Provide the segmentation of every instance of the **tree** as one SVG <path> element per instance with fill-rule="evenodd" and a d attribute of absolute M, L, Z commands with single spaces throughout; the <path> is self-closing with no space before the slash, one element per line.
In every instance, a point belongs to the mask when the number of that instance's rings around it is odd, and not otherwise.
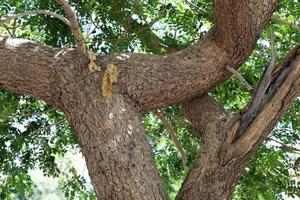
<path fill-rule="evenodd" d="M 158 1 L 137 2 L 133 1 L 70 1 L 71 7 L 66 6 L 62 0 L 57 2 L 65 9 L 60 10 L 55 1 L 43 1 L 37 0 L 28 2 L 14 1 L 3 2 L 2 11 L 24 12 L 32 8 L 40 10 L 51 10 L 61 16 L 67 14 L 71 28 L 48 15 L 39 15 L 26 20 L 16 20 L 3 26 L 11 36 L 32 37 L 44 45 L 27 40 L 1 36 L 0 49 L 0 85 L 3 89 L 33 97 L 48 103 L 37 103 L 43 107 L 39 112 L 47 111 L 51 105 L 61 110 L 65 115 L 73 129 L 86 161 L 90 176 L 98 199 L 169 199 L 156 167 L 141 119 L 144 113 L 175 105 L 186 117 L 195 129 L 194 135 L 203 139 L 199 155 L 189 172 L 175 199 L 229 199 L 250 158 L 266 138 L 281 116 L 294 102 L 300 90 L 300 49 L 296 44 L 299 26 L 272 16 L 279 4 L 279 0 L 267 1 L 212 1 L 191 1 L 162 4 Z M 230 78 L 232 70 L 237 69 L 242 65 L 254 50 L 256 43 L 266 24 L 271 18 L 278 23 L 285 23 L 291 35 L 289 46 L 280 45 L 281 53 L 286 53 L 276 65 L 274 51 L 270 59 L 266 59 L 262 65 L 268 65 L 257 88 L 243 97 L 251 99 L 245 108 L 234 114 L 227 110 L 209 95 L 221 100 L 220 95 L 227 87 L 220 92 L 211 90 Z M 25 148 L 17 142 L 8 144 L 3 139 L 1 145 L 3 154 L 7 155 L 5 145 L 17 149 L 30 149 L 32 131 L 48 122 L 49 118 L 39 121 L 43 124 L 29 123 L 30 130 L 20 133 L 18 139 L 26 143 Z M 87 66 L 94 60 L 86 54 L 71 8 L 76 8 L 78 18 L 82 25 L 83 36 L 88 49 L 111 54 L 96 54 L 96 64 L 102 68 L 100 72 L 91 72 Z M 47 159 L 53 159 L 52 153 L 62 153 L 45 139 L 42 147 Z M 278 12 L 290 7 L 295 19 L 300 18 L 296 3 L 282 1 Z M 18 98 L 6 106 L 10 113 L 20 101 L 38 102 L 28 97 L 12 95 L 11 99 Z M 160 20 L 158 27 L 167 24 L 171 31 L 161 36 L 150 28 Z M 19 156 L 21 161 L 32 166 L 32 153 L 27 152 Z M 108 70 L 110 65 L 118 70 L 117 83 L 112 84 L 113 74 Z M 63 122 L 63 118 L 59 111 L 51 112 L 56 121 Z M 214 23 L 207 33 L 200 31 L 203 24 Z M 69 43 L 77 43 L 77 49 L 59 47 Z M 145 53 L 125 53 L 126 50 L 136 51 L 138 45 Z M 249 76 L 252 84 L 258 81 L 258 76 Z M 2 128 L 12 131 L 12 126 L 7 129 L 7 119 Z M 55 171 L 55 165 L 48 164 Z M 69 141 L 70 137 L 60 137 Z M 23 173 L 27 181 L 31 180 Z M 177 27 L 182 33 L 176 32 Z M 295 47 L 288 53 L 291 46 Z M 76 38 L 74 42 L 72 31 Z M 266 60 L 271 60 L 269 66 Z M 244 105 L 239 105 L 235 111 Z M 5 98 L 12 94 L 7 93 Z"/>

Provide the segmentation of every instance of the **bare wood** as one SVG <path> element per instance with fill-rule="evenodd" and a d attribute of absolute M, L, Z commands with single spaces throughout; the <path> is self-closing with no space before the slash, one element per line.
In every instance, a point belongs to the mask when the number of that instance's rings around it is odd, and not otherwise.
<path fill-rule="evenodd" d="M 20 17 L 30 16 L 31 15 L 42 14 L 51 16 L 56 18 L 60 20 L 66 24 L 67 26 L 71 27 L 69 20 L 62 16 L 56 13 L 46 10 L 36 10 L 32 11 L 29 11 L 21 13 L 16 14 L 11 16 L 6 16 L 0 19 L 0 25 L 1 25 L 6 22 L 12 20 L 16 19 Z"/>
<path fill-rule="evenodd" d="M 300 89 L 300 45 L 294 49 L 289 54 L 276 68 L 281 68 L 283 74 L 286 66 L 290 68 L 290 70 L 284 80 L 279 87 L 276 87 L 276 92 L 270 96 L 267 100 L 266 104 L 262 107 L 259 113 L 248 126 L 244 131 L 242 135 L 235 143 L 231 144 L 230 139 L 231 136 L 236 134 L 236 130 L 232 131 L 227 138 L 221 156 L 220 156 L 223 164 L 227 162 L 233 158 L 241 158 L 249 153 L 254 151 L 265 138 L 275 125 L 277 121 L 283 112 L 291 105 L 295 98 L 299 95 Z M 280 73 L 273 73 L 272 76 L 280 77 Z M 240 121 L 237 121 L 236 124 L 240 124 Z"/>
<path fill-rule="evenodd" d="M 245 130 L 257 115 L 261 108 L 265 103 L 267 94 L 266 93 L 268 89 L 270 86 L 272 79 L 272 73 L 274 69 L 275 66 L 276 56 L 274 45 L 274 37 L 272 28 L 270 28 L 270 37 L 272 53 L 271 54 L 271 59 L 268 66 L 267 67 L 264 72 L 259 84 L 258 85 L 255 91 L 255 93 L 247 109 L 241 118 L 240 127 L 235 136 L 233 140 L 234 143 L 242 134 L 243 134 Z"/>
<path fill-rule="evenodd" d="M 76 43 L 77 45 L 77 49 L 79 54 L 82 55 L 85 53 L 85 44 L 83 39 L 81 35 L 80 28 L 75 14 L 71 8 L 71 7 L 66 1 L 62 0 L 57 0 L 58 5 L 65 11 L 67 15 L 70 22 L 70 24 L 71 30 L 75 38 Z"/>

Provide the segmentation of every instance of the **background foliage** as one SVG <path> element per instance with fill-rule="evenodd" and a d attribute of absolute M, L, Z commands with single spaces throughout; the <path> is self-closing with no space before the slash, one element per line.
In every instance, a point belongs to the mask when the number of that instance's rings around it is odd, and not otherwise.
<path fill-rule="evenodd" d="M 42 198 L 37 186 L 32 180 L 30 172 L 35 169 L 40 169 L 45 176 L 56 177 L 59 181 L 59 187 L 66 199 L 95 199 L 93 191 L 85 178 L 71 164 L 64 168 L 59 167 L 59 162 L 69 151 L 75 151 L 79 149 L 76 139 L 62 112 L 43 102 L 24 95 L 16 94 L 0 89 L 0 199 L 37 199 Z M 213 24 L 213 10 L 211 1 L 205 0 L 134 0 L 130 1 L 112 0 L 70 0 L 69 2 L 76 11 L 88 48 L 99 53 L 124 52 L 136 52 L 152 54 L 163 54 L 179 50 L 193 44 L 203 37 Z M 299 172 L 300 151 L 296 147 L 300 147 L 299 142 L 300 118 L 300 98 L 298 98 L 290 109 L 281 119 L 272 133 L 251 160 L 234 192 L 233 199 L 283 199 L 283 194 L 291 196 L 300 196 L 300 190 L 297 184 L 297 179 Z M 187 163 L 184 165 L 176 148 L 168 133 L 153 113 L 148 113 L 143 117 L 143 121 L 149 141 L 152 147 L 158 169 L 169 193 L 173 199 L 197 155 L 197 151 L 201 145 L 201 140 L 195 137 L 193 129 L 180 111 L 179 106 L 163 108 L 162 113 L 173 126 L 181 143 L 187 154 Z M 0 35 L 30 39 L 41 43 L 58 47 L 73 47 L 74 40 L 70 30 L 65 24 L 49 16 L 40 15 L 19 19 L 0 25 Z M 276 39 L 276 53 L 279 60 L 293 47 L 300 41 L 300 34 L 293 28 L 270 21 L 258 40 L 256 48 L 250 57 L 239 70 L 250 84 L 255 86 L 270 58 L 270 48 L 268 27 L 272 25 Z M 251 97 L 250 93 L 243 87 L 234 76 L 209 93 L 217 100 L 230 112 L 237 112 L 244 107 Z M 54 0 L 0 0 L 0 17 L 30 10 L 46 9 L 64 15 L 63 11 L 59 9 Z M 282 0 L 280 6 L 275 14 L 281 18 L 294 23 L 299 23 L 300 15 L 299 0 Z"/>

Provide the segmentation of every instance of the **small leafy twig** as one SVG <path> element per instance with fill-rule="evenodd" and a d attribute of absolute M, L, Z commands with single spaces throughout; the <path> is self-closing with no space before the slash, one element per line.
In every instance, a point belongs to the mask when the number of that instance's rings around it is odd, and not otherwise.
<path fill-rule="evenodd" d="M 15 118 L 22 118 L 31 117 L 36 115 L 40 115 L 51 112 L 52 111 L 56 109 L 54 108 L 52 108 L 47 110 L 35 112 L 23 114 L 21 115 L 0 115 L 0 119 L 3 120 L 7 120 Z"/>
<path fill-rule="evenodd" d="M 154 114 L 159 118 L 161 123 L 165 128 L 168 132 L 170 134 L 171 138 L 173 141 L 181 156 L 182 162 L 183 160 L 183 162 L 185 166 L 187 162 L 187 158 L 186 153 L 177 137 L 175 131 L 173 127 L 165 118 L 158 109 L 157 111 L 154 111 Z"/>

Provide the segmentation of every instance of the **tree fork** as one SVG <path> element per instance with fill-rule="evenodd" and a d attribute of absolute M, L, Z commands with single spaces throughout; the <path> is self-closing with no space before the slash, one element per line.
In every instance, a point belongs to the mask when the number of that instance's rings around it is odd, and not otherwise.
<path fill-rule="evenodd" d="M 300 48 L 298 46 L 289 53 L 280 64 L 275 67 L 279 69 L 286 65 L 287 62 L 292 62 L 292 68 L 289 72 L 286 78 L 276 92 L 261 111 L 259 115 L 255 118 L 249 127 L 235 143 L 231 143 L 239 127 L 240 114 L 236 114 L 231 117 L 224 115 L 222 109 L 218 109 L 218 104 L 210 98 L 206 96 L 202 96 L 197 99 L 190 100 L 190 103 L 184 104 L 183 109 L 191 123 L 199 130 L 201 130 L 201 136 L 204 141 L 199 153 L 199 157 L 190 172 L 178 194 L 175 200 L 204 199 L 202 200 L 226 199 L 230 199 L 232 192 L 249 160 L 251 156 L 257 149 L 267 136 L 275 125 L 281 115 L 299 94 L 300 90 Z M 275 71 L 272 76 L 279 76 L 279 72 Z M 219 119 L 212 122 L 211 118 Z M 210 109 L 212 107 L 216 109 Z"/>

